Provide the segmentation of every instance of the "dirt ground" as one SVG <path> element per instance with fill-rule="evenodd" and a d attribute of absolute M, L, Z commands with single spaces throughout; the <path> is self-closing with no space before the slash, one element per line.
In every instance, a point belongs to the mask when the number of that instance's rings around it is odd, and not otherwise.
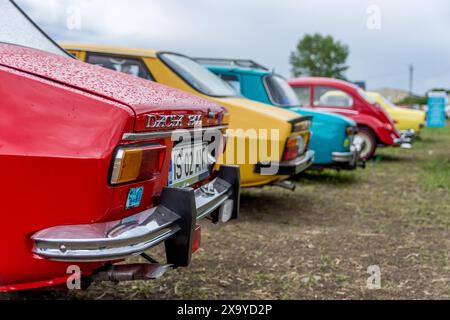
<path fill-rule="evenodd" d="M 367 169 L 349 173 L 329 171 L 310 173 L 298 180 L 298 187 L 295 193 L 272 187 L 244 190 L 242 198 L 241 220 L 219 227 L 203 223 L 203 247 L 194 257 L 190 268 L 171 271 L 162 279 L 151 282 L 112 284 L 94 284 L 88 291 L 71 294 L 71 299 L 372 299 L 450 299 L 450 268 L 449 261 L 450 239 L 450 129 L 425 131 L 413 150 L 387 149 L 380 150 L 377 158 L 369 163 Z M 378 266 L 381 271 L 381 290 L 368 290 L 368 266 Z"/>

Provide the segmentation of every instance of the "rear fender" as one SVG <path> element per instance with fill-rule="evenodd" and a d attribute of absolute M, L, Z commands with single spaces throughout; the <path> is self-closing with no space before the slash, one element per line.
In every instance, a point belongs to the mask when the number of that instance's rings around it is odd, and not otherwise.
<path fill-rule="evenodd" d="M 352 118 L 357 122 L 358 126 L 363 126 L 367 127 L 373 131 L 376 136 L 379 143 L 385 145 L 392 145 L 394 142 L 394 140 L 390 134 L 388 129 L 386 128 L 384 123 L 374 117 L 365 115 L 357 115 Z"/>

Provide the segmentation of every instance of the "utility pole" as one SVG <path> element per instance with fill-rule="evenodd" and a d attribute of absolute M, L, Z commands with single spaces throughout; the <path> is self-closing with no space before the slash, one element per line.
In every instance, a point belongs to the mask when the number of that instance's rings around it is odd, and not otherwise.
<path fill-rule="evenodd" d="M 412 63 L 409 67 L 409 95 L 412 96 L 413 94 L 414 77 L 414 66 Z"/>

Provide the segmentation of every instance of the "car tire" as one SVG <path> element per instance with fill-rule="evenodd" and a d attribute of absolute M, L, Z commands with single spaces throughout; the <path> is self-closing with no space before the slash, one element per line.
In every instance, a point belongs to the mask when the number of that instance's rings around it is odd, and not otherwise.
<path fill-rule="evenodd" d="M 372 130 L 366 127 L 359 127 L 357 135 L 356 133 L 355 139 L 364 142 L 364 146 L 361 152 L 361 159 L 366 161 L 371 159 L 375 154 L 377 149 L 377 139 L 375 135 Z"/>

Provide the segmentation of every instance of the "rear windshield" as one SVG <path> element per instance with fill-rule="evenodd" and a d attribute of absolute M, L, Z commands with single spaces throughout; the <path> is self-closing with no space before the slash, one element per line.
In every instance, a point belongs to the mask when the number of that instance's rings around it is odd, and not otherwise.
<path fill-rule="evenodd" d="M 268 94 L 273 104 L 284 107 L 300 106 L 299 100 L 294 90 L 290 86 L 286 80 L 282 77 L 277 75 L 270 75 L 266 76 L 264 80 Z"/>
<path fill-rule="evenodd" d="M 358 91 L 359 95 L 367 102 L 373 105 L 377 103 L 376 99 L 372 97 L 366 92 L 362 89 L 359 88 Z"/>
<path fill-rule="evenodd" d="M 159 56 L 169 67 L 190 85 L 195 89 L 206 95 L 216 97 L 234 97 L 238 95 L 231 86 L 206 68 L 193 60 L 187 57 L 175 54 L 164 53 Z"/>
<path fill-rule="evenodd" d="M 401 108 L 397 106 L 389 100 L 385 98 L 386 97 L 380 95 L 380 97 L 379 97 L 381 101 L 385 103 L 386 105 L 394 109 L 400 108 L 399 109 Z"/>
<path fill-rule="evenodd" d="M 0 0 L 0 42 L 18 45 L 33 48 L 68 57 L 70 56 L 67 52 L 62 49 L 39 28 L 29 18 L 16 4 L 8 0 Z"/>

